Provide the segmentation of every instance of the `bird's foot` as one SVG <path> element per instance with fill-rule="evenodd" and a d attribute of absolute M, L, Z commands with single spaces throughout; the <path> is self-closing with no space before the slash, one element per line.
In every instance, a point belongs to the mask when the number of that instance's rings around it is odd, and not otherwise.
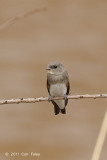
<path fill-rule="evenodd" d="M 52 100 L 52 96 L 50 95 L 49 94 L 48 101 L 50 102 Z"/>
<path fill-rule="evenodd" d="M 66 94 L 64 94 L 64 99 L 67 100 L 68 99 Z"/>

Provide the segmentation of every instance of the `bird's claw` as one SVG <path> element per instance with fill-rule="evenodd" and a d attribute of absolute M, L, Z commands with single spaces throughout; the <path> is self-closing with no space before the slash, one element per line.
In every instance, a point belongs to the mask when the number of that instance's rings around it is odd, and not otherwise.
<path fill-rule="evenodd" d="M 64 94 L 64 99 L 67 100 L 68 99 L 66 94 Z"/>
<path fill-rule="evenodd" d="M 49 95 L 48 99 L 49 103 L 52 99 L 52 96 Z"/>

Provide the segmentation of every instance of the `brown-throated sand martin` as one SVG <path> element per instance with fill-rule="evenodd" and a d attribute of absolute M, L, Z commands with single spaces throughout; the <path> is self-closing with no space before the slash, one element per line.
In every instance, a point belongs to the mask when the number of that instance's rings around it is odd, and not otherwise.
<path fill-rule="evenodd" d="M 54 111 L 55 115 L 59 114 L 60 111 L 62 114 L 66 114 L 66 110 L 65 108 L 68 102 L 67 95 L 69 94 L 70 88 L 69 77 L 68 73 L 66 69 L 63 65 L 62 63 L 58 62 L 52 62 L 47 66 L 46 71 L 47 69 L 47 87 L 49 94 L 49 100 L 53 101 L 52 102 L 54 106 Z M 51 100 L 51 98 L 54 97 L 58 97 L 56 96 L 60 97 L 58 96 L 63 96 L 66 98 L 62 100 Z"/>

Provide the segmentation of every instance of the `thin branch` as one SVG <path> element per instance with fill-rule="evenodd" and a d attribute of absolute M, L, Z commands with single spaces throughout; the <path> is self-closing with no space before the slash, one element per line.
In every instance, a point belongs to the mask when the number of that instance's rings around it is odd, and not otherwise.
<path fill-rule="evenodd" d="M 98 137 L 94 150 L 92 157 L 92 160 L 99 160 L 103 146 L 105 138 L 106 138 L 107 130 L 107 111 L 106 111 L 103 122 L 102 123 L 100 131 Z"/>
<path fill-rule="evenodd" d="M 48 97 L 40 97 L 38 98 L 24 98 L 16 99 L 4 100 L 0 100 L 0 105 L 7 104 L 12 104 L 27 103 L 32 103 L 44 101 L 48 101 Z M 91 98 L 95 98 L 93 99 L 100 98 L 107 98 L 107 94 L 96 94 L 88 95 L 90 94 L 87 94 L 83 95 L 68 95 L 67 98 L 70 99 L 76 99 Z M 52 100 L 60 100 L 66 98 L 64 97 L 53 97 Z"/>
<path fill-rule="evenodd" d="M 39 8 L 31 10 L 22 14 L 18 15 L 15 17 L 11 18 L 4 23 L 0 25 L 0 31 L 1 31 L 7 28 L 14 23 L 19 20 L 26 17 L 38 12 L 42 11 L 46 9 L 44 6 L 43 8 Z"/>

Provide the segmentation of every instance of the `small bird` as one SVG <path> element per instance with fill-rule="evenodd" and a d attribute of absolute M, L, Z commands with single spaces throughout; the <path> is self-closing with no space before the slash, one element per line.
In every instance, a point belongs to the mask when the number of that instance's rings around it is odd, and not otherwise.
<path fill-rule="evenodd" d="M 47 89 L 49 93 L 49 97 L 48 100 L 52 102 L 54 106 L 54 111 L 55 115 L 59 114 L 60 111 L 62 114 L 66 114 L 66 110 L 65 108 L 68 102 L 67 95 L 69 94 L 70 90 L 69 76 L 67 71 L 65 67 L 64 67 L 62 63 L 58 62 L 52 62 L 47 66 L 46 71 L 47 69 Z M 53 96 L 54 97 L 58 97 L 56 96 L 60 97 L 58 96 L 63 96 L 66 98 L 62 100 L 51 100 Z"/>

